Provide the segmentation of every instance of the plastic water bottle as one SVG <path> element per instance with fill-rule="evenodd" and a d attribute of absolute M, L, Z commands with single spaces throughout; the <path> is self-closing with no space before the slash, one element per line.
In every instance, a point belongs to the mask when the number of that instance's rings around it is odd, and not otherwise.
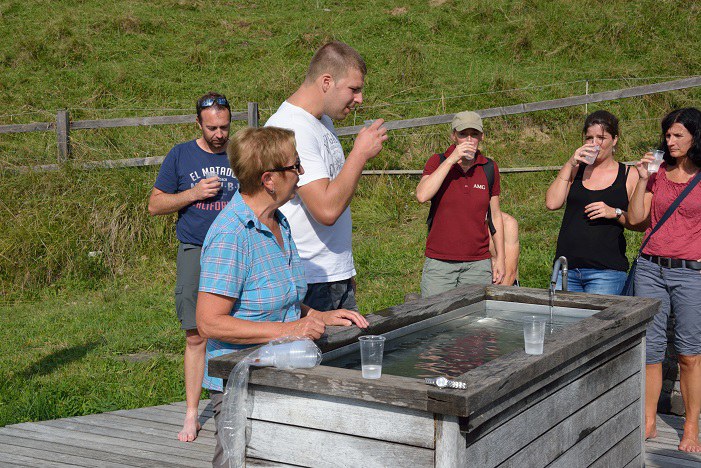
<path fill-rule="evenodd" d="M 288 342 L 267 344 L 259 349 L 250 365 L 257 366 L 273 366 L 279 369 L 312 368 L 316 366 L 321 362 L 322 354 L 318 347 L 310 340 L 306 339 Z"/>

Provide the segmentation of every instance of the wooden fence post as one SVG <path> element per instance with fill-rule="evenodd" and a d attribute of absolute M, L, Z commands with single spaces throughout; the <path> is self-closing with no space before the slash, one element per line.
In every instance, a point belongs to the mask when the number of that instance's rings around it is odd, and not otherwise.
<path fill-rule="evenodd" d="M 56 129 L 58 153 L 58 162 L 61 163 L 66 162 L 70 157 L 71 148 L 70 147 L 70 126 L 69 111 L 62 109 L 57 111 L 56 120 Z"/>
<path fill-rule="evenodd" d="M 251 127 L 259 127 L 259 119 L 258 102 L 248 102 L 248 125 Z"/>

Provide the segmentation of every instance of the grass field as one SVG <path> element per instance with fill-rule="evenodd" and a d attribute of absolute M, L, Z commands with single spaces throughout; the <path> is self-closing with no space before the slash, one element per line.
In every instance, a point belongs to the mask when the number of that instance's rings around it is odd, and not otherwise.
<path fill-rule="evenodd" d="M 404 1 L 204 2 L 200 0 L 44 2 L 11 0 L 0 3 L 0 124 L 51 121 L 59 108 L 67 108 L 74 120 L 192 113 L 195 98 L 211 88 L 226 93 L 236 109 L 244 110 L 248 101 L 260 102 L 262 122 L 297 87 L 315 47 L 333 38 L 353 44 L 368 61 L 364 106 L 338 126 L 355 124 L 369 118 L 403 119 L 583 94 L 587 79 L 592 93 L 699 74 L 697 51 L 701 49 L 698 2 L 656 1 L 571 2 L 411 0 Z M 145 205 L 158 168 L 80 171 L 69 165 L 54 173 L 12 174 L 4 168 L 56 162 L 55 133 L 0 135 L 0 391 L 0 425 L 157 404 L 184 399 L 181 375 L 182 332 L 177 328 L 172 297 L 176 246 L 173 217 L 149 218 Z M 427 206 L 418 205 L 413 195 L 417 177 L 364 177 L 353 203 L 354 245 L 361 311 L 369 312 L 401 302 L 405 293 L 418 291 L 426 229 Z M 487 120 L 485 150 L 502 168 L 562 164 L 579 144 L 584 107 Z M 544 193 L 554 173 L 503 174 L 502 207 L 521 222 L 521 276 L 524 286 L 545 288 L 562 213 L 544 210 Z M 75 162 L 164 155 L 172 145 L 198 135 L 191 124 L 72 132 Z M 634 160 L 658 138 L 659 117 L 673 108 L 701 103 L 701 90 L 693 89 L 590 106 L 589 111 L 604 107 L 621 117 L 620 160 Z M 421 168 L 430 154 L 447 145 L 447 125 L 395 131 L 369 168 Z M 630 257 L 640 243 L 640 235 L 628 233 Z M 350 149 L 352 137 L 341 140 Z"/>

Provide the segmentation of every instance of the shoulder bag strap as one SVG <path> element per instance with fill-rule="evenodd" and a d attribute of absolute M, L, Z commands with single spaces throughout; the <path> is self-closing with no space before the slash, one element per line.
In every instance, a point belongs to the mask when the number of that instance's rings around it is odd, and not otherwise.
<path fill-rule="evenodd" d="M 657 231 L 672 214 L 685 198 L 698 183 L 701 178 L 701 169 L 687 186 L 668 208 L 648 236 L 643 242 L 639 250 L 638 254 L 639 256 L 653 234 Z"/>

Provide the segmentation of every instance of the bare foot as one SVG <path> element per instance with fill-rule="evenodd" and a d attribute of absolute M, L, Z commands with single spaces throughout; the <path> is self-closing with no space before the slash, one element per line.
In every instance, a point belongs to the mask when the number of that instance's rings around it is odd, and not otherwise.
<path fill-rule="evenodd" d="M 656 438 L 657 436 L 656 421 L 652 421 L 654 422 L 651 424 L 646 424 L 645 439 L 649 439 Z"/>
<path fill-rule="evenodd" d="M 701 444 L 698 439 L 690 438 L 683 436 L 678 448 L 681 451 L 688 452 L 697 453 L 701 452 Z"/>
<path fill-rule="evenodd" d="M 698 437 L 699 431 L 698 424 L 694 424 L 689 422 L 690 421 L 685 421 L 684 428 L 684 433 L 678 448 L 681 451 L 695 453 L 701 452 L 701 444 Z"/>
<path fill-rule="evenodd" d="M 178 439 L 182 442 L 192 442 L 197 438 L 198 432 L 201 428 L 201 426 L 198 420 L 198 409 L 190 410 L 188 409 L 186 412 L 183 428 L 178 434 Z"/>

